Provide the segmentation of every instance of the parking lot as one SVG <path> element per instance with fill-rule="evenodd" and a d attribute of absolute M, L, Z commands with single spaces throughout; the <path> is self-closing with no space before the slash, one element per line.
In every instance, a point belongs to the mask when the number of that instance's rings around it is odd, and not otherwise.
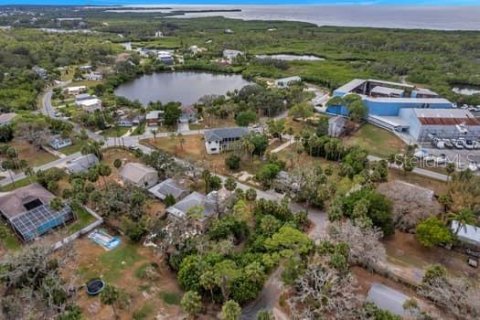
<path fill-rule="evenodd" d="M 472 164 L 480 164 L 480 150 L 450 149 L 442 149 L 434 148 L 429 144 L 421 149 L 424 150 L 428 153 L 429 157 L 422 163 L 422 167 L 445 167 L 447 162 L 455 163 L 460 170 L 468 168 L 471 163 Z M 436 159 L 440 158 L 444 158 L 446 161 L 438 163 L 435 161 L 430 161 L 434 158 Z M 476 171 L 473 165 L 470 166 L 471 171 Z"/>

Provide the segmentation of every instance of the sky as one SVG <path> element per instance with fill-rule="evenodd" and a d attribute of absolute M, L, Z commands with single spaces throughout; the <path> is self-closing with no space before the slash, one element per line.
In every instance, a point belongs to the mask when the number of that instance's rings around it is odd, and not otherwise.
<path fill-rule="evenodd" d="M 189 5 L 193 4 L 197 5 L 204 4 L 227 5 L 316 5 L 397 5 L 420 6 L 480 6 L 480 0 L 0 0 L 0 5 L 11 4 L 28 5 L 98 5 L 157 5 Z"/>

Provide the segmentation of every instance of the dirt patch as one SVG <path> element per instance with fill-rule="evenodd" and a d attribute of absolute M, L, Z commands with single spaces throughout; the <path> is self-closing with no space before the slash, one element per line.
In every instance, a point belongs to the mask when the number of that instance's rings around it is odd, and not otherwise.
<path fill-rule="evenodd" d="M 102 277 L 109 283 L 121 289 L 128 295 L 130 303 L 117 311 L 121 319 L 132 319 L 133 312 L 143 309 L 147 309 L 149 314 L 147 318 L 151 319 L 159 315 L 169 318 L 180 318 L 182 314 L 179 306 L 165 303 L 162 293 L 170 293 L 181 297 L 182 293 L 176 281 L 175 275 L 168 268 L 161 257 L 157 255 L 151 248 L 125 243 L 109 252 L 92 242 L 87 238 L 80 238 L 73 244 L 78 257 L 76 263 L 65 270 L 65 276 L 77 276 L 79 285 L 83 284 L 93 277 Z M 84 315 L 88 319 L 108 320 L 113 319 L 113 312 L 111 306 L 102 305 L 99 297 L 91 297 L 87 295 L 83 287 L 78 296 L 77 302 Z M 153 281 L 139 277 L 138 271 L 142 266 L 153 263 L 158 264 L 158 277 Z"/>
<path fill-rule="evenodd" d="M 48 163 L 57 159 L 58 158 L 45 151 L 41 149 L 40 150 L 25 140 L 21 139 L 15 139 L 8 144 L 16 150 L 18 154 L 18 158 L 21 160 L 26 160 L 30 166 L 34 167 L 42 165 Z"/>
<path fill-rule="evenodd" d="M 472 268 L 467 265 L 465 256 L 457 252 L 438 247 L 428 248 L 423 247 L 415 238 L 415 235 L 397 231 L 394 235 L 383 241 L 386 248 L 389 259 L 392 263 L 407 266 L 412 266 L 423 269 L 433 264 L 440 264 L 445 266 L 452 275 L 457 276 L 465 276 L 475 281 L 479 282 L 478 270 Z"/>
<path fill-rule="evenodd" d="M 173 137 L 152 139 L 141 141 L 145 144 L 167 152 L 175 156 L 197 164 L 199 166 L 209 170 L 213 173 L 217 173 L 225 175 L 229 175 L 234 173 L 226 167 L 225 160 L 231 153 L 227 152 L 214 155 L 210 155 L 206 153 L 203 137 L 202 135 L 187 135 L 180 138 L 178 137 Z M 246 171 L 254 174 L 256 172 L 263 162 L 257 158 L 252 159 L 244 157 L 246 158 L 241 161 L 241 166 L 240 170 Z M 183 139 L 183 143 L 181 143 L 181 138 Z"/>

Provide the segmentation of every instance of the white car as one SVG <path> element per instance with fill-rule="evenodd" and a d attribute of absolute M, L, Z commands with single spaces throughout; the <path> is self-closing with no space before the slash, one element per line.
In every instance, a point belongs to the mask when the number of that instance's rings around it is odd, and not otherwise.
<path fill-rule="evenodd" d="M 476 171 L 480 168 L 478 168 L 478 164 L 474 161 L 473 161 L 469 163 L 468 168 L 469 169 L 472 171 Z"/>
<path fill-rule="evenodd" d="M 467 140 L 463 138 L 461 138 L 457 140 L 465 147 L 465 149 L 469 150 L 473 150 L 474 148 L 473 141 L 471 140 Z"/>
<path fill-rule="evenodd" d="M 458 149 L 464 149 L 464 146 L 462 142 L 461 141 L 452 139 L 451 141 L 455 148 Z"/>

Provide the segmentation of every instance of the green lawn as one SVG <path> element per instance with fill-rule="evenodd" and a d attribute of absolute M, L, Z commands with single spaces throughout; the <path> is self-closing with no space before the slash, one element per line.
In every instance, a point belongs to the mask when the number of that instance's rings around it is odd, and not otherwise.
<path fill-rule="evenodd" d="M 80 209 L 76 210 L 77 220 L 69 226 L 68 230 L 69 234 L 72 234 L 78 231 L 87 226 L 95 221 L 95 217 L 92 216 L 88 211 L 83 208 L 78 208 Z"/>
<path fill-rule="evenodd" d="M 119 128 L 111 128 L 107 129 L 102 132 L 102 135 L 106 137 L 120 137 L 127 133 L 130 128 L 121 127 Z"/>
<path fill-rule="evenodd" d="M 31 184 L 35 182 L 35 178 L 33 176 L 32 178 L 26 177 L 26 178 L 19 180 L 14 183 L 11 183 L 7 185 L 0 188 L 0 189 L 2 192 L 6 192 L 14 190 Z M 6 179 L 10 180 L 8 179 L 11 179 L 7 177 Z"/>
<path fill-rule="evenodd" d="M 103 253 L 96 262 L 95 265 L 90 265 L 87 267 L 78 268 L 80 273 L 85 279 L 102 276 L 105 280 L 113 283 L 121 280 L 121 276 L 123 271 L 129 268 L 143 258 L 137 253 L 138 247 L 134 244 L 126 243 L 126 240 L 122 239 L 123 243 L 118 247 L 110 251 Z"/>
<path fill-rule="evenodd" d="M 5 223 L 4 222 L 0 222 L 0 244 L 9 251 L 12 251 L 17 250 L 21 248 L 21 243 L 20 241 L 11 228 Z"/>
<path fill-rule="evenodd" d="M 405 147 L 405 143 L 392 133 L 386 130 L 374 126 L 370 124 L 365 124 L 356 132 L 345 140 L 348 145 L 356 145 L 368 151 L 372 155 L 378 156 L 386 159 L 391 153 L 399 153 Z"/>
<path fill-rule="evenodd" d="M 79 142 L 76 142 L 71 145 L 67 147 L 61 149 L 58 151 L 66 155 L 70 155 L 75 153 L 81 151 L 83 144 Z"/>

